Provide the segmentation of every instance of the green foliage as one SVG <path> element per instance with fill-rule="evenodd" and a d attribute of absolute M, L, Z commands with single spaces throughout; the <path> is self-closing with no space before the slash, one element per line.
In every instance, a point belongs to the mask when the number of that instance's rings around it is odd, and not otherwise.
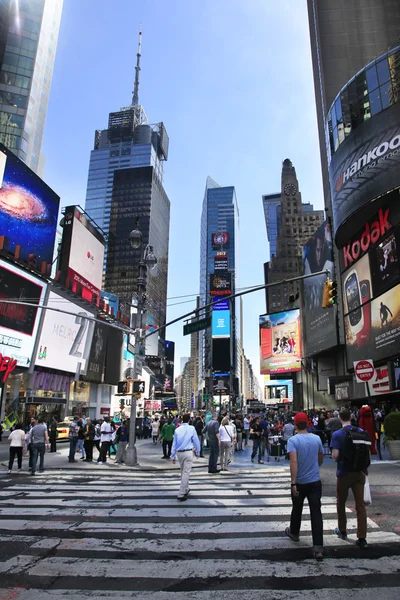
<path fill-rule="evenodd" d="M 386 441 L 400 440 L 400 412 L 392 412 L 385 417 L 384 424 L 385 437 Z"/>

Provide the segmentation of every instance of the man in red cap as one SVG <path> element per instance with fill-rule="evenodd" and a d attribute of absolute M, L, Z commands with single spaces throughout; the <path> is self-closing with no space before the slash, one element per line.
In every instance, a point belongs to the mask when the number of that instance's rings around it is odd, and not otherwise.
<path fill-rule="evenodd" d="M 323 461 L 323 448 L 320 437 L 307 431 L 308 416 L 303 412 L 298 412 L 294 419 L 297 430 L 297 435 L 293 436 L 288 440 L 287 451 L 290 457 L 291 491 L 293 508 L 292 509 L 290 527 L 286 528 L 285 533 L 293 541 L 298 542 L 304 501 L 306 497 L 310 508 L 314 557 L 319 561 L 323 559 L 323 523 L 321 509 L 321 501 L 322 487 L 319 469 Z"/>

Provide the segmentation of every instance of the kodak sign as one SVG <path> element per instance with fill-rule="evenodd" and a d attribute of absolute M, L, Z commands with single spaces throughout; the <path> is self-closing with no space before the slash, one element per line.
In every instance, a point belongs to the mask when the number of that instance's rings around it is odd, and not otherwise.
<path fill-rule="evenodd" d="M 389 221 L 389 209 L 379 209 L 376 220 L 371 223 L 367 223 L 360 237 L 344 246 L 343 253 L 344 267 L 346 268 L 354 263 L 363 253 L 367 252 L 372 242 L 375 243 L 388 231 L 393 227 Z"/>

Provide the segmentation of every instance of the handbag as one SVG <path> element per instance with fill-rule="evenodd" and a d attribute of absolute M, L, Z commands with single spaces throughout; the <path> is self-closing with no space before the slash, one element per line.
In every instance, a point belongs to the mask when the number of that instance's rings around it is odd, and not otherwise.
<path fill-rule="evenodd" d="M 369 480 L 368 476 L 366 476 L 366 478 L 364 488 L 364 505 L 367 506 L 371 505 L 372 503 L 372 501 L 370 489 Z"/>
<path fill-rule="evenodd" d="M 224 424 L 224 428 L 228 434 L 229 437 L 231 441 L 231 444 L 233 444 L 233 439 L 226 427 Z"/>

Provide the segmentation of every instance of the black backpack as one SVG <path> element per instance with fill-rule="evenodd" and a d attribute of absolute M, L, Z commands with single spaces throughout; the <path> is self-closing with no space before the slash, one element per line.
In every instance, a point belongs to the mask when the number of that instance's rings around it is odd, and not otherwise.
<path fill-rule="evenodd" d="M 355 427 L 349 428 L 345 427 L 346 435 L 343 450 L 343 467 L 346 472 L 354 472 L 365 471 L 370 465 L 371 459 L 370 461 L 371 441 L 368 432 L 364 430 L 360 431 Z"/>

